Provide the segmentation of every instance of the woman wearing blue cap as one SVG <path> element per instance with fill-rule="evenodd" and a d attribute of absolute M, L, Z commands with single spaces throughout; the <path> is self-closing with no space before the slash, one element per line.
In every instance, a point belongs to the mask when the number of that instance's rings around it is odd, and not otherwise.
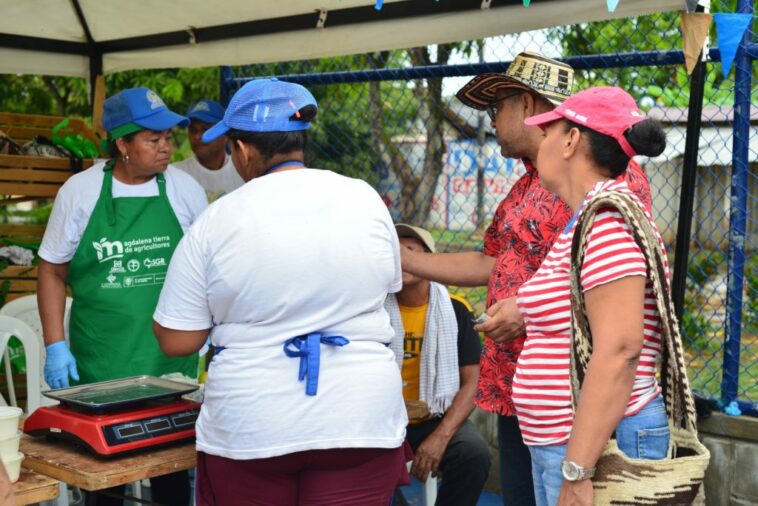
<path fill-rule="evenodd" d="M 306 130 L 318 111 L 315 99 L 303 86 L 264 78 L 248 83 L 233 96 L 223 119 L 204 135 L 205 142 L 226 134 L 231 141 L 233 161 L 247 184 L 213 203 L 182 240 L 173 258 L 154 317 L 156 333 L 165 353 L 180 356 L 197 352 L 210 334 L 217 351 L 209 369 L 203 406 L 197 424 L 197 505 L 345 505 L 386 506 L 398 482 L 407 480 L 404 438 L 407 419 L 401 393 L 401 379 L 388 343 L 394 335 L 383 303 L 387 294 L 401 289 L 401 275 L 398 240 L 389 212 L 377 193 L 363 181 L 305 167 Z"/>
<path fill-rule="evenodd" d="M 111 159 L 71 177 L 58 193 L 40 249 L 38 300 L 46 349 L 44 372 L 46 382 L 53 388 L 68 387 L 70 378 L 79 383 L 89 383 L 145 374 L 157 376 L 177 372 L 194 377 L 197 372 L 197 357 L 168 357 L 162 353 L 152 333 L 151 320 L 171 256 L 181 237 L 207 205 L 203 190 L 190 176 L 168 165 L 172 151 L 170 129 L 178 124 L 187 124 L 187 119 L 169 110 L 157 94 L 146 88 L 126 89 L 104 102 L 103 126 L 108 133 Z M 187 504 L 189 493 L 187 474 L 183 472 L 176 490 L 177 478 L 154 479 L 153 499 L 166 504 Z M 64 323 L 66 284 L 70 287 L 73 298 L 69 325 L 70 349 L 65 340 Z M 171 487 L 161 487 L 160 482 L 169 483 Z"/>

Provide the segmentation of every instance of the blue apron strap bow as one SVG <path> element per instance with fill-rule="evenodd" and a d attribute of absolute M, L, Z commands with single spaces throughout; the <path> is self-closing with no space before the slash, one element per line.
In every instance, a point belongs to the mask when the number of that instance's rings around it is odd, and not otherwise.
<path fill-rule="evenodd" d="M 306 336 L 300 336 L 287 340 L 284 344 L 283 348 L 284 352 L 288 357 L 295 358 L 299 357 L 300 359 L 298 378 L 301 381 L 307 377 L 306 382 L 306 394 L 312 396 L 317 394 L 320 363 L 320 345 L 343 346 L 349 343 L 349 340 L 341 336 L 322 336 L 320 332 L 311 333 Z M 295 348 L 291 350 L 291 346 Z"/>

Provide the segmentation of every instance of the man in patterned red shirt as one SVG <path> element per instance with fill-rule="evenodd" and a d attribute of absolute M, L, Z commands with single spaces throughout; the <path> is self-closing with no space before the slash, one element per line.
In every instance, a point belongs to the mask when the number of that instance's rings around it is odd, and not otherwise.
<path fill-rule="evenodd" d="M 525 118 L 551 110 L 572 94 L 573 69 L 564 63 L 533 53 L 520 53 L 504 73 L 487 73 L 475 77 L 456 94 L 465 105 L 488 112 L 495 129 L 502 156 L 521 159 L 526 171 L 499 205 L 485 236 L 483 251 L 436 254 L 402 251 L 403 270 L 427 279 L 459 286 L 479 286 L 487 284 L 487 321 L 475 327 L 486 334 L 475 403 L 481 408 L 498 414 L 498 437 L 500 456 L 500 475 L 504 506 L 534 505 L 530 454 L 522 440 L 511 396 L 513 374 L 525 337 L 523 321 L 516 305 L 515 298 L 518 288 L 534 274 L 571 216 L 568 206 L 541 186 L 534 165 L 543 134 L 539 128 L 524 125 Z M 640 167 L 632 162 L 626 173 L 627 183 L 650 209 L 650 196 L 648 181 Z"/>

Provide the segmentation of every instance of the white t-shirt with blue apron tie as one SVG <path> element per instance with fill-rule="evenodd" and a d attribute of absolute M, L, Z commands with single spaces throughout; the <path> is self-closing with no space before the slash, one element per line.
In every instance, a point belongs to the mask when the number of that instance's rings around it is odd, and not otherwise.
<path fill-rule="evenodd" d="M 99 197 L 103 181 L 103 168 L 106 162 L 101 162 L 69 178 L 59 191 L 54 204 L 39 251 L 39 256 L 49 262 L 59 264 L 70 262 L 74 255 Z M 180 225 L 185 232 L 207 206 L 207 202 L 204 190 L 190 175 L 170 165 L 165 172 L 167 196 Z M 155 178 L 143 184 L 132 185 L 124 184 L 113 178 L 113 192 L 114 198 L 129 197 L 145 197 L 156 196 L 160 193 Z"/>
<path fill-rule="evenodd" d="M 205 385 L 205 396 L 197 426 L 197 449 L 210 454 L 241 460 L 272 457 L 307 450 L 335 448 L 398 448 L 403 442 L 407 418 L 401 392 L 401 380 L 392 351 L 386 345 L 394 335 L 383 303 L 388 292 L 399 291 L 402 281 L 398 240 L 389 212 L 377 193 L 365 182 L 321 170 L 303 169 L 274 173 L 255 179 L 214 203 L 187 232 L 174 253 L 154 318 L 163 326 L 181 330 L 211 329 L 212 343 L 224 347 L 213 359 Z M 350 343 L 310 343 L 320 352 L 318 384 L 310 396 L 306 392 L 308 381 L 315 379 L 311 363 L 303 381 L 299 381 L 301 358 L 286 356 L 283 346 L 288 339 L 316 332 L 326 337 L 343 336 Z"/>

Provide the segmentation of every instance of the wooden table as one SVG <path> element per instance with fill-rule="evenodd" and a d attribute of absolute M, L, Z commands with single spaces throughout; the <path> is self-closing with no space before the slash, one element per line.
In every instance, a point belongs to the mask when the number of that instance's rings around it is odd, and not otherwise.
<path fill-rule="evenodd" d="M 22 466 L 90 492 L 145 479 L 193 468 L 196 462 L 195 441 L 178 445 L 122 457 L 107 459 L 95 457 L 78 449 L 69 443 L 49 440 L 43 437 L 34 438 L 25 434 L 21 437 L 20 450 L 26 455 Z"/>
<path fill-rule="evenodd" d="M 55 499 L 59 494 L 59 481 L 50 477 L 35 472 L 22 467 L 19 480 L 14 483 L 12 489 L 18 506 L 41 502 L 46 500 Z"/>

